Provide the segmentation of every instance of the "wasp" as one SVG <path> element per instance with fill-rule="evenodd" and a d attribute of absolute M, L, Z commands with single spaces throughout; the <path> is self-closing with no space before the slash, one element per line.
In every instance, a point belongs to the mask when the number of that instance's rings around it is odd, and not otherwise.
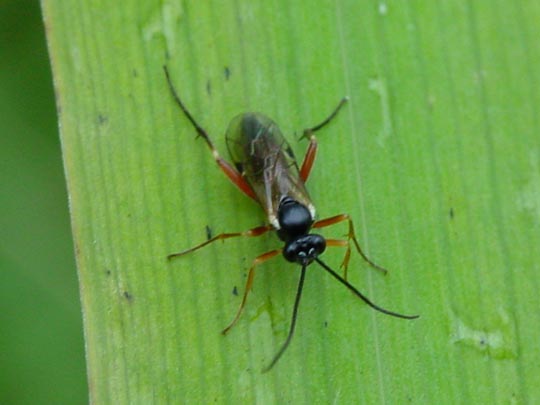
<path fill-rule="evenodd" d="M 233 164 L 222 158 L 205 129 L 196 121 L 181 99 L 172 82 L 167 67 L 163 66 L 165 74 L 172 96 L 197 133 L 206 143 L 220 169 L 239 190 L 260 205 L 265 211 L 268 223 L 243 232 L 221 233 L 191 248 L 168 255 L 168 259 L 179 257 L 200 249 L 216 241 L 237 237 L 257 237 L 274 230 L 284 246 L 256 256 L 249 269 L 242 300 L 235 316 L 222 333 L 226 335 L 239 319 L 245 307 L 248 295 L 252 287 L 257 266 L 281 254 L 288 262 L 297 263 L 301 268 L 288 335 L 281 347 L 263 372 L 269 371 L 276 364 L 288 347 L 294 334 L 307 267 L 315 262 L 369 306 L 378 311 L 397 318 L 414 319 L 419 315 L 404 315 L 379 307 L 347 281 L 347 271 L 351 253 L 351 244 L 369 265 L 385 274 L 387 270 L 371 261 L 361 248 L 356 236 L 352 219 L 348 214 L 341 214 L 324 219 L 316 220 L 316 211 L 305 185 L 313 166 L 318 146 L 315 133 L 328 125 L 336 116 L 349 98 L 343 98 L 329 116 L 316 126 L 304 130 L 301 138 L 307 138 L 309 143 L 302 165 L 298 166 L 294 153 L 275 122 L 264 114 L 250 112 L 241 114 L 232 119 L 226 132 L 226 144 Z M 343 277 L 328 266 L 320 257 L 327 247 L 345 247 L 346 251 L 341 266 L 345 271 Z M 312 231 L 342 222 L 348 222 L 347 239 L 328 239 Z"/>

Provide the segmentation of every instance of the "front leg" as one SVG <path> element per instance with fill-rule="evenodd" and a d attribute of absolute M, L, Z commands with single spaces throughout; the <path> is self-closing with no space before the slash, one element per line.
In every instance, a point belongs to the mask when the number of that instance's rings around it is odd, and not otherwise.
<path fill-rule="evenodd" d="M 344 246 L 346 243 L 347 249 L 344 259 L 341 266 L 344 268 L 344 278 L 347 279 L 347 268 L 350 257 L 350 241 L 352 240 L 359 254 L 369 265 L 385 274 L 389 271 L 378 265 L 368 258 L 366 254 L 362 250 L 357 240 L 355 233 L 353 222 L 348 214 L 341 214 L 335 216 L 317 221 L 313 224 L 312 228 L 322 228 L 342 222 L 348 221 L 348 232 L 346 241 L 331 240 L 326 243 L 330 246 Z"/>

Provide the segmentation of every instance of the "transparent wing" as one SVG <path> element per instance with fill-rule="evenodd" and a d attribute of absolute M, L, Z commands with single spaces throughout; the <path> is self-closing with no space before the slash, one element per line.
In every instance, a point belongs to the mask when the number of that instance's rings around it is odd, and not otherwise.
<path fill-rule="evenodd" d="M 251 186 L 256 195 L 259 202 L 265 210 L 270 218 L 275 217 L 282 197 L 290 197 L 307 206 L 312 206 L 311 201 L 304 184 L 299 175 L 299 169 L 293 152 L 290 146 L 283 136 L 276 123 L 265 115 L 258 113 L 246 113 L 233 118 L 226 133 L 226 142 L 231 158 L 237 169 Z"/>

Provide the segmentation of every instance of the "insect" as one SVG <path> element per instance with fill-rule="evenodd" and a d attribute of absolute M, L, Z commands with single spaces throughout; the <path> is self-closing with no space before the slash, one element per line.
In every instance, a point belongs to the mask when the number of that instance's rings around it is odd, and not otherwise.
<path fill-rule="evenodd" d="M 369 265 L 386 274 L 385 269 L 377 265 L 364 254 L 357 240 L 352 220 L 347 213 L 315 221 L 315 208 L 305 186 L 315 158 L 317 147 L 315 133 L 331 122 L 348 99 L 344 97 L 331 114 L 319 124 L 303 131 L 302 138 L 309 139 L 309 145 L 301 167 L 299 169 L 292 150 L 274 121 L 261 113 L 244 113 L 233 118 L 226 133 L 226 143 L 234 166 L 222 158 L 205 130 L 197 123 L 180 98 L 171 80 L 167 67 L 163 66 L 164 71 L 172 96 L 197 133 L 208 145 L 217 164 L 229 179 L 236 186 L 246 195 L 257 202 L 266 212 L 268 223 L 243 232 L 225 233 L 214 236 L 194 247 L 168 255 L 169 260 L 201 249 L 213 242 L 241 236 L 256 237 L 273 230 L 277 232 L 279 239 L 284 243 L 284 247 L 261 254 L 255 258 L 249 270 L 242 300 L 235 316 L 231 322 L 221 333 L 226 334 L 237 323 L 244 309 L 249 292 L 252 286 L 256 267 L 281 253 L 287 261 L 299 264 L 301 269 L 288 335 L 277 353 L 263 372 L 269 371 L 281 357 L 291 342 L 295 329 L 298 311 L 307 268 L 311 263 L 315 262 L 342 284 L 373 309 L 391 316 L 407 319 L 416 319 L 417 315 L 404 315 L 382 308 L 374 303 L 347 281 L 347 270 L 350 258 L 352 243 L 359 254 Z M 319 258 L 327 247 L 345 247 L 346 251 L 341 266 L 344 270 L 343 278 Z M 333 239 L 326 239 L 321 235 L 309 232 L 313 229 L 323 228 L 342 222 L 348 222 L 347 240 Z"/>

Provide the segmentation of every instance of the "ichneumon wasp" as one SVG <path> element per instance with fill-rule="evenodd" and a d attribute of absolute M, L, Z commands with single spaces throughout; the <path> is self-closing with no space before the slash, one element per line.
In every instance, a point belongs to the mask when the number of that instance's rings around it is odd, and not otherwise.
<path fill-rule="evenodd" d="M 207 132 L 197 123 L 180 98 L 173 84 L 166 66 L 163 66 L 165 74 L 172 95 L 185 116 L 210 149 L 215 161 L 231 182 L 246 195 L 257 202 L 266 212 L 268 224 L 242 232 L 219 234 L 194 247 L 168 255 L 169 260 L 195 251 L 213 242 L 241 236 L 256 237 L 274 230 L 285 246 L 265 253 L 255 258 L 249 270 L 242 300 L 234 319 L 221 333 L 226 334 L 237 322 L 245 306 L 248 294 L 253 284 L 255 268 L 262 263 L 280 254 L 288 261 L 300 264 L 301 268 L 288 336 L 280 349 L 263 372 L 269 371 L 277 362 L 286 350 L 293 336 L 296 324 L 298 310 L 307 268 L 312 262 L 316 263 L 373 309 L 388 315 L 405 319 L 416 319 L 419 315 L 404 315 L 382 308 L 374 303 L 347 281 L 347 270 L 351 252 L 351 242 L 362 258 L 372 267 L 384 273 L 387 271 L 370 260 L 362 250 L 357 240 L 352 220 L 348 214 L 342 214 L 319 220 L 315 220 L 315 208 L 305 186 L 314 162 L 317 149 L 315 133 L 330 123 L 349 98 L 343 98 L 329 116 L 318 125 L 304 130 L 302 137 L 309 140 L 309 145 L 302 164 L 299 168 L 291 148 L 275 122 L 261 113 L 244 113 L 233 118 L 226 133 L 226 143 L 233 165 L 223 159 L 215 147 Z M 318 257 L 325 251 L 326 247 L 345 247 L 346 251 L 341 266 L 344 270 L 343 278 Z M 317 233 L 309 233 L 313 229 L 323 228 L 341 222 L 348 222 L 347 240 L 327 239 Z"/>

